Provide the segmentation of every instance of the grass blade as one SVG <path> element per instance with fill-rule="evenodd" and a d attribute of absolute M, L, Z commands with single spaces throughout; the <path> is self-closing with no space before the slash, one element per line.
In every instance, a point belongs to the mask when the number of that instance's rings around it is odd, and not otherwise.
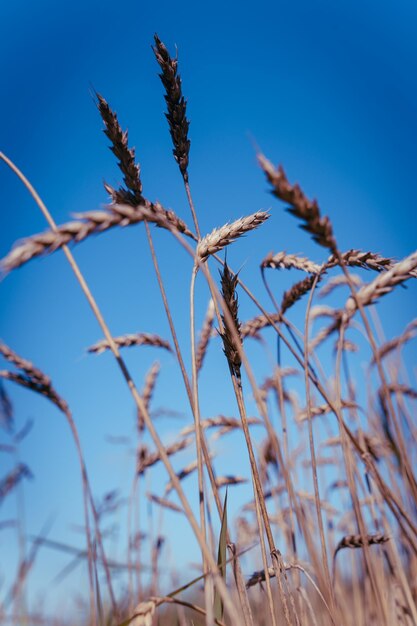
<path fill-rule="evenodd" d="M 219 541 L 217 563 L 222 577 L 225 583 L 226 581 L 226 560 L 227 538 L 227 490 L 226 492 L 224 503 L 221 527 Z M 223 603 L 220 595 L 215 587 L 214 596 L 214 608 L 213 606 L 215 620 L 216 619 L 220 621 L 223 619 Z"/>

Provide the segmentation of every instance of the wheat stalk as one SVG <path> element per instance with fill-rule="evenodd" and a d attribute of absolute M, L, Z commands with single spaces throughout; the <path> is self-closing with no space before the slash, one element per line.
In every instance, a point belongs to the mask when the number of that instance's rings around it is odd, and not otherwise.
<path fill-rule="evenodd" d="M 380 272 L 390 269 L 396 262 L 391 258 L 383 257 L 377 253 L 365 252 L 356 249 L 352 249 L 348 251 L 340 254 L 341 257 L 345 264 L 349 266 L 355 266 Z M 331 255 L 325 265 L 326 268 L 330 268 L 339 265 L 339 261 L 335 255 Z"/>
<path fill-rule="evenodd" d="M 70 414 L 68 405 L 64 399 L 59 395 L 53 387 L 50 377 L 45 374 L 30 361 L 21 357 L 8 346 L 4 343 L 0 341 L 0 352 L 6 360 L 13 364 L 21 371 L 17 373 L 4 370 L 0 370 L 0 378 L 6 379 L 22 386 L 30 389 L 46 397 L 50 400 L 64 413 L 68 416 Z"/>
<path fill-rule="evenodd" d="M 311 274 L 317 274 L 333 267 L 340 265 L 339 260 L 334 254 L 330 255 L 327 261 L 321 265 L 315 263 L 308 258 L 299 256 L 294 254 L 287 254 L 284 250 L 274 255 L 272 252 L 267 255 L 261 263 L 261 267 L 265 268 L 280 269 L 286 269 L 295 268 Z M 348 251 L 340 254 L 344 264 L 353 267 L 360 267 L 364 269 L 370 269 L 379 272 L 385 271 L 392 268 L 395 264 L 394 260 L 369 251 L 365 252 L 357 249 L 352 249 Z M 417 275 L 415 271 L 412 275 Z"/>
<path fill-rule="evenodd" d="M 196 255 L 200 262 L 205 262 L 209 256 L 218 252 L 238 238 L 248 232 L 256 228 L 269 218 L 269 214 L 263 211 L 259 211 L 251 215 L 239 219 L 231 223 L 215 229 L 212 232 L 201 239 L 197 246 Z"/>
<path fill-rule="evenodd" d="M 155 334 L 147 333 L 136 333 L 134 334 L 128 334 L 117 337 L 113 337 L 113 341 L 119 348 L 123 347 L 140 346 L 145 345 L 147 346 L 160 347 L 172 352 L 172 349 L 168 341 L 165 340 Z M 107 340 L 102 340 L 86 349 L 91 353 L 100 354 L 111 348 Z"/>
<path fill-rule="evenodd" d="M 414 337 L 417 331 L 417 319 L 414 319 L 408 326 L 403 334 L 388 341 L 379 347 L 377 354 L 373 358 L 372 363 L 375 363 L 377 358 L 381 359 L 397 348 L 398 348 L 408 341 Z"/>
<path fill-rule="evenodd" d="M 13 419 L 14 415 L 12 403 L 1 381 L 0 382 L 0 426 L 4 427 L 5 429 L 10 431 L 13 427 Z"/>
<path fill-rule="evenodd" d="M 169 500 L 165 498 L 163 498 L 151 493 L 147 493 L 146 496 L 150 501 L 155 503 L 164 508 L 167 508 L 173 511 L 177 512 L 184 513 L 183 509 L 179 506 Z"/>
<path fill-rule="evenodd" d="M 358 302 L 362 306 L 366 306 L 372 304 L 382 296 L 392 291 L 397 285 L 401 284 L 410 278 L 416 276 L 414 271 L 417 266 L 417 250 L 400 262 L 395 264 L 387 271 L 379 275 L 371 282 L 359 289 L 356 293 L 355 298 L 349 297 L 345 305 L 345 311 L 348 317 L 352 316 L 358 308 Z"/>
<path fill-rule="evenodd" d="M 186 102 L 182 94 L 181 78 L 177 71 L 178 62 L 177 58 L 171 58 L 166 47 L 155 33 L 154 39 L 156 44 L 153 49 L 156 59 L 162 70 L 160 77 L 166 92 L 164 97 L 167 105 L 167 118 L 174 147 L 173 153 L 185 181 L 189 180 L 187 171 L 189 158 L 190 142 L 188 138 L 189 122 L 186 116 Z"/>
<path fill-rule="evenodd" d="M 338 352 L 337 351 L 340 347 L 342 351 L 352 352 L 358 352 L 359 350 L 359 346 L 353 342 L 349 340 L 345 339 L 342 344 L 343 345 L 339 346 L 339 340 L 337 339 L 334 344 L 334 349 L 333 347 L 334 352 Z"/>
<path fill-rule="evenodd" d="M 284 250 L 273 255 L 272 252 L 265 257 L 261 264 L 261 268 L 284 269 L 289 269 L 293 268 L 298 269 L 310 274 L 319 274 L 322 270 L 322 266 L 315 263 L 305 257 L 301 257 L 294 254 L 287 254 Z"/>
<path fill-rule="evenodd" d="M 364 545 L 379 545 L 385 543 L 389 540 L 388 536 L 381 533 L 373 534 L 374 535 L 369 534 L 364 537 L 359 534 L 348 535 L 342 538 L 337 545 L 334 554 L 334 558 L 340 550 L 345 548 L 354 549 L 358 549 L 364 547 Z"/>
<path fill-rule="evenodd" d="M 182 480 L 188 476 L 196 470 L 198 466 L 197 460 L 194 460 L 180 471 L 176 474 L 177 478 L 181 481 Z M 166 496 L 173 488 L 173 484 L 172 481 L 170 481 L 166 484 L 165 488 L 165 492 Z"/>
<path fill-rule="evenodd" d="M 387 390 L 390 393 L 397 393 L 409 396 L 410 398 L 417 399 L 417 390 L 413 389 L 413 388 L 408 386 L 408 385 L 397 383 L 392 383 L 388 385 Z"/>
<path fill-rule="evenodd" d="M 262 154 L 258 154 L 258 161 L 273 189 L 272 194 L 291 205 L 287 210 L 305 223 L 301 227 L 312 235 L 314 240 L 320 245 L 329 248 L 334 249 L 335 245 L 332 228 L 329 218 L 321 216 L 319 207 L 316 200 L 310 201 L 303 192 L 298 184 L 292 185 L 289 182 L 282 166 L 275 168 L 271 162 Z"/>
<path fill-rule="evenodd" d="M 160 603 L 158 598 L 150 599 L 146 601 L 141 602 L 135 607 L 132 618 L 128 622 L 132 626 L 152 626 L 154 613 L 156 608 Z"/>
<path fill-rule="evenodd" d="M 122 189 L 119 191 L 124 197 L 125 201 L 130 200 L 129 204 L 136 205 L 143 203 L 142 190 L 142 183 L 140 177 L 140 168 L 135 161 L 135 149 L 128 146 L 128 132 L 121 129 L 116 113 L 112 111 L 109 105 L 106 101 L 100 94 L 96 93 L 98 109 L 105 125 L 105 133 L 112 143 L 111 149 L 114 154 L 119 160 L 118 166 L 124 175 L 124 181 L 130 193 Z"/>
<path fill-rule="evenodd" d="M 257 316 L 241 324 L 241 335 L 242 339 L 248 337 L 256 338 L 259 337 L 259 331 L 273 324 L 277 324 L 282 321 L 282 317 L 281 313 L 272 313 L 267 316 L 263 315 Z"/>
<path fill-rule="evenodd" d="M 241 421 L 236 418 L 221 415 L 211 418 L 207 418 L 201 421 L 201 428 L 205 429 L 209 428 L 218 427 L 226 427 L 231 430 L 243 427 L 242 426 Z M 195 431 L 195 425 L 190 425 L 182 430 L 180 433 L 181 436 L 185 436 Z M 253 425 L 258 424 L 262 424 L 262 420 L 258 418 L 247 418 L 248 424 Z"/>
<path fill-rule="evenodd" d="M 51 379 L 38 368 L 30 361 L 22 357 L 15 352 L 8 346 L 4 342 L 0 341 L 0 352 L 6 360 L 14 365 L 32 379 L 38 381 L 46 386 L 51 385 Z"/>
<path fill-rule="evenodd" d="M 339 312 L 335 312 L 334 318 L 332 322 L 328 326 L 321 329 L 313 339 L 309 343 L 308 348 L 309 353 L 314 350 L 322 343 L 332 334 L 338 330 L 339 330 L 342 322 L 342 317 Z"/>
<path fill-rule="evenodd" d="M 173 212 L 164 210 L 159 204 L 137 206 L 133 207 L 126 204 L 109 205 L 108 210 L 99 210 L 76 214 L 77 220 L 65 223 L 54 230 L 50 230 L 30 237 L 16 244 L 9 253 L 0 263 L 0 269 L 5 273 L 17 268 L 36 257 L 52 253 L 70 243 L 79 243 L 91 235 L 104 232 L 115 226 L 126 227 L 145 221 L 153 223 L 166 229 L 178 231 L 188 236 L 195 237 L 182 220 L 176 217 Z"/>
<path fill-rule="evenodd" d="M 221 476 L 216 478 L 216 484 L 218 488 L 219 488 L 236 485 L 244 484 L 248 482 L 249 481 L 245 478 L 240 476 L 234 476 L 231 475 L 227 476 Z"/>
<path fill-rule="evenodd" d="M 337 311 L 331 307 L 324 305 L 317 305 L 311 308 L 309 317 L 310 321 L 312 321 L 320 317 L 328 317 L 333 318 L 337 315 Z"/>
<path fill-rule="evenodd" d="M 151 367 L 146 375 L 144 387 L 141 394 L 142 399 L 145 406 L 147 411 L 148 410 L 158 375 L 160 370 L 160 366 L 158 362 L 155 362 Z M 139 408 L 137 408 L 138 423 L 138 428 L 140 432 L 144 430 L 145 426 L 145 422 L 143 414 Z"/>
<path fill-rule="evenodd" d="M 341 274 L 328 279 L 324 286 L 321 287 L 318 294 L 321 299 L 333 292 L 333 290 L 341 286 L 345 286 L 349 284 L 345 275 Z M 362 279 L 356 274 L 349 274 L 349 280 L 353 286 L 361 286 L 363 283 Z"/>
<path fill-rule="evenodd" d="M 334 410 L 327 404 L 323 404 L 318 406 L 310 406 L 310 414 L 312 417 L 324 415 L 329 413 Z M 295 416 L 295 421 L 300 422 L 307 421 L 309 418 L 309 412 L 307 408 L 302 408 Z M 347 408 L 351 409 L 354 408 L 358 408 L 358 405 L 354 402 L 342 400 L 341 403 L 341 408 Z"/>
<path fill-rule="evenodd" d="M 240 327 L 240 322 L 238 316 L 238 299 L 236 289 L 238 278 L 237 274 L 233 275 L 230 271 L 226 262 L 225 263 L 223 269 L 220 273 L 221 279 L 221 290 L 224 301 L 230 316 L 230 321 L 225 315 L 221 315 L 224 326 L 224 330 L 220 335 L 223 341 L 223 349 L 229 365 L 230 370 L 240 381 L 241 360 L 236 334 L 241 344 Z"/>
<path fill-rule="evenodd" d="M 299 375 L 299 371 L 295 368 L 291 367 L 287 367 L 283 368 L 283 367 L 276 366 L 273 374 L 271 377 L 267 377 L 261 387 L 261 388 L 266 390 L 276 386 L 278 382 L 282 380 L 282 378 L 290 376 L 295 376 Z"/>
<path fill-rule="evenodd" d="M 141 447 L 139 450 L 137 466 L 137 472 L 140 476 L 146 469 L 156 464 L 161 458 L 161 454 L 157 451 L 153 453 L 148 453 L 146 447 Z M 167 456 L 171 456 L 177 452 L 182 450 L 189 446 L 193 441 L 193 436 L 188 438 L 182 439 L 175 442 L 169 446 L 165 447 L 164 451 Z"/>
<path fill-rule="evenodd" d="M 64 399 L 55 391 L 51 384 L 45 384 L 34 378 L 31 378 L 23 374 L 12 372 L 5 370 L 0 370 L 0 378 L 2 378 L 16 383 L 21 386 L 29 389 L 39 394 L 44 396 L 53 402 L 63 413 L 68 414 L 69 410 L 68 405 Z"/>
<path fill-rule="evenodd" d="M 312 289 L 314 283 L 319 281 L 321 279 L 319 275 L 311 275 L 293 285 L 289 290 L 284 293 L 281 304 L 281 315 L 282 315 L 299 300 L 307 293 Z"/>

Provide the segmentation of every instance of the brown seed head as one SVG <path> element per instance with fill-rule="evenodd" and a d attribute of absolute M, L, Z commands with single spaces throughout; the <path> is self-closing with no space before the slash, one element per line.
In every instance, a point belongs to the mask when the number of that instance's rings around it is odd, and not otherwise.
<path fill-rule="evenodd" d="M 361 548 L 365 545 L 375 545 L 382 544 L 388 541 L 389 537 L 381 533 L 371 535 L 367 535 L 363 538 L 360 534 L 354 535 L 348 535 L 342 538 L 339 542 L 335 550 L 335 557 L 339 550 L 346 548 L 354 549 Z"/>
<path fill-rule="evenodd" d="M 155 334 L 147 333 L 136 333 L 134 334 L 128 334 L 113 338 L 114 343 L 119 347 L 144 346 L 144 345 L 164 348 L 169 351 L 173 351 L 168 341 L 165 340 Z M 111 348 L 107 340 L 102 340 L 88 348 L 88 352 L 93 353 L 100 354 Z"/>
<path fill-rule="evenodd" d="M 153 204 L 145 200 L 143 205 L 133 206 L 129 204 L 111 204 L 107 209 L 75 214 L 76 220 L 61 225 L 55 230 L 48 230 L 17 242 L 7 256 L 0 261 L 0 271 L 7 273 L 23 265 L 30 260 L 36 257 L 52 253 L 67 244 L 80 242 L 92 235 L 100 233 L 116 226 L 124 227 L 147 221 L 165 229 L 178 231 L 195 239 L 195 237 L 181 219 L 176 216 L 174 212 L 163 209 L 160 204 Z"/>
<path fill-rule="evenodd" d="M 289 212 L 305 222 L 301 227 L 312 235 L 314 240 L 320 245 L 329 248 L 334 249 L 335 245 L 333 235 L 332 227 L 329 218 L 321 216 L 319 207 L 316 200 L 311 201 L 306 196 L 298 184 L 291 185 L 288 180 L 282 166 L 275 168 L 271 162 L 263 155 L 259 153 L 258 161 L 266 176 L 273 188 L 272 193 L 277 197 L 290 205 L 288 209 Z"/>
<path fill-rule="evenodd" d="M 201 239 L 197 246 L 196 253 L 199 258 L 202 262 L 206 261 L 209 256 L 216 253 L 231 243 L 239 237 L 256 228 L 269 218 L 269 214 L 263 211 L 259 211 L 251 215 L 238 219 L 231 223 L 215 229 L 210 233 Z"/>
<path fill-rule="evenodd" d="M 128 131 L 123 131 L 120 126 L 116 113 L 114 113 L 106 101 L 101 95 L 97 93 L 97 105 L 105 126 L 104 132 L 111 142 L 111 150 L 119 160 L 118 165 L 124 176 L 124 180 L 129 192 L 122 189 L 117 192 L 123 195 L 123 201 L 133 205 L 137 205 L 143 203 L 142 192 L 142 185 L 140 177 L 140 167 L 135 162 L 135 149 L 128 146 Z"/>
<path fill-rule="evenodd" d="M 232 319 L 233 329 L 223 314 L 222 317 L 224 330 L 221 336 L 223 340 L 224 352 L 228 361 L 231 372 L 240 381 L 241 360 L 236 341 L 236 333 L 241 344 L 240 323 L 238 317 L 238 300 L 236 292 L 236 287 L 238 279 L 237 274 L 233 275 L 230 271 L 226 262 L 225 263 L 223 269 L 220 273 L 221 279 L 221 289 L 225 304 L 229 312 Z"/>
<path fill-rule="evenodd" d="M 189 122 L 186 116 L 186 102 L 182 94 L 181 76 L 177 73 L 178 59 L 170 57 L 168 50 L 156 34 L 154 35 L 155 45 L 153 49 L 156 59 L 162 71 L 160 75 L 161 80 L 165 89 L 165 99 L 167 106 L 167 111 L 166 115 L 170 128 L 170 132 L 174 146 L 173 153 L 184 179 L 188 181 L 188 173 L 187 171 L 189 159 L 190 140 L 188 138 Z"/>
<path fill-rule="evenodd" d="M 307 293 L 310 291 L 315 281 L 319 281 L 321 277 L 316 275 L 312 275 L 294 284 L 289 290 L 284 293 L 283 298 L 281 304 L 281 313 L 282 315 L 300 299 Z"/>
<path fill-rule="evenodd" d="M 382 296 L 392 291 L 398 285 L 413 277 L 416 277 L 417 261 L 417 251 L 414 252 L 401 261 L 391 266 L 389 270 L 380 274 L 372 281 L 360 289 L 356 293 L 356 297 L 350 296 L 345 305 L 345 311 L 348 318 L 352 316 L 358 307 L 358 302 L 363 306 L 367 306 L 375 302 Z"/>
<path fill-rule="evenodd" d="M 316 274 L 322 271 L 322 266 L 313 262 L 307 258 L 292 254 L 288 254 L 283 251 L 274 255 L 270 252 L 261 263 L 261 268 L 286 269 L 295 268 L 306 272 L 307 273 Z"/>

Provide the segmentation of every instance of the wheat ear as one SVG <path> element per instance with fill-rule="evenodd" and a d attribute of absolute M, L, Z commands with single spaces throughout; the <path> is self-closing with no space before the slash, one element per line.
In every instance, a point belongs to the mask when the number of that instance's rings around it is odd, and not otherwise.
<path fill-rule="evenodd" d="M 14 382 L 22 386 L 30 389 L 46 397 L 54 403 L 64 414 L 69 415 L 69 410 L 68 405 L 64 399 L 58 394 L 52 385 L 51 379 L 32 363 L 26 359 L 22 358 L 3 342 L 0 342 L 0 352 L 6 360 L 13 364 L 21 371 L 17 373 L 4 370 L 0 370 L 0 377 Z"/>
<path fill-rule="evenodd" d="M 289 212 L 303 221 L 304 223 L 301 227 L 312 235 L 314 240 L 320 245 L 333 249 L 335 247 L 332 228 L 329 218 L 321 216 L 320 210 L 316 200 L 311 201 L 306 196 L 298 184 L 292 185 L 289 182 L 282 166 L 275 168 L 271 162 L 262 154 L 258 154 L 258 161 L 272 187 L 272 193 L 277 197 L 290 205 L 288 209 Z"/>
<path fill-rule="evenodd" d="M 399 284 L 404 282 L 415 275 L 414 271 L 417 267 L 417 250 L 400 262 L 395 264 L 387 271 L 378 275 L 374 280 L 361 288 L 356 292 L 355 299 L 351 296 L 347 301 L 345 307 L 345 311 L 348 317 L 354 314 L 358 306 L 358 302 L 363 306 L 372 304 L 382 296 L 390 292 Z"/>
<path fill-rule="evenodd" d="M 239 349 L 236 343 L 236 333 L 241 343 L 240 328 L 240 324 L 238 316 L 238 300 L 236 290 L 238 279 L 237 274 L 233 275 L 230 271 L 226 261 L 220 274 L 221 278 L 221 289 L 225 304 L 230 314 L 231 321 L 230 324 L 223 314 L 222 317 L 224 329 L 221 335 L 223 342 L 224 352 L 228 362 L 231 372 L 240 380 L 241 359 Z M 229 326 L 233 323 L 233 329 Z"/>
<path fill-rule="evenodd" d="M 289 290 L 284 293 L 281 304 L 281 313 L 282 315 L 300 299 L 307 293 L 312 289 L 314 283 L 319 281 L 321 276 L 315 275 L 311 275 L 293 285 Z"/>
<path fill-rule="evenodd" d="M 348 535 L 342 538 L 337 545 L 334 553 L 334 557 L 342 549 L 346 548 L 353 549 L 358 549 L 364 547 L 364 545 L 379 545 L 385 543 L 389 540 L 388 536 L 381 533 L 376 534 L 363 536 L 359 534 L 353 535 Z"/>
<path fill-rule="evenodd" d="M 35 257 L 52 253 L 70 243 L 78 243 L 92 235 L 104 232 L 115 226 L 126 227 L 145 221 L 150 222 L 167 229 L 181 232 L 186 235 L 194 237 L 186 225 L 171 211 L 167 211 L 158 205 L 146 205 L 133 207 L 127 204 L 114 204 L 109 206 L 107 210 L 99 210 L 76 214 L 77 220 L 58 226 L 56 230 L 50 230 L 32 236 L 16 244 L 5 258 L 0 262 L 0 269 L 6 273 L 19 267 Z"/>
<path fill-rule="evenodd" d="M 149 409 L 149 405 L 151 400 L 156 383 L 157 379 L 160 369 L 160 364 L 156 361 L 151 367 L 148 372 L 145 379 L 145 383 L 141 393 L 142 399 L 147 411 Z M 137 414 L 138 422 L 137 420 L 138 429 L 141 433 L 145 428 L 145 422 L 143 414 L 138 406 L 137 410 Z"/>
<path fill-rule="evenodd" d="M 123 347 L 140 346 L 144 345 L 149 346 L 160 347 L 172 352 L 172 349 L 168 341 L 165 340 L 155 334 L 145 333 L 138 333 L 134 334 L 128 334 L 113 338 L 113 340 L 118 347 Z M 88 352 L 93 353 L 100 354 L 111 348 L 107 340 L 102 340 L 88 348 Z"/>
<path fill-rule="evenodd" d="M 282 317 L 281 313 L 272 313 L 267 316 L 263 315 L 257 316 L 241 324 L 241 337 L 244 338 L 248 337 L 257 338 L 259 337 L 259 331 L 264 328 L 270 326 L 273 322 L 273 324 L 277 324 L 282 321 Z"/>
<path fill-rule="evenodd" d="M 269 214 L 263 211 L 259 211 L 251 215 L 239 219 L 231 223 L 215 229 L 209 234 L 202 238 L 197 247 L 196 254 L 201 262 L 206 261 L 209 256 L 216 253 L 231 243 L 239 237 L 256 228 L 268 219 Z"/>
<path fill-rule="evenodd" d="M 377 355 L 379 359 L 383 358 L 394 350 L 400 347 L 406 343 L 414 337 L 417 331 L 417 318 L 408 325 L 403 334 L 388 341 L 381 345 L 378 350 Z M 375 355 L 372 360 L 373 365 L 376 361 Z"/>
<path fill-rule="evenodd" d="M 112 143 L 111 150 L 119 161 L 118 165 L 124 176 L 125 183 L 130 193 L 122 189 L 120 191 L 124 196 L 125 200 L 129 199 L 131 205 L 136 205 L 143 202 L 142 191 L 142 183 L 140 177 L 140 167 L 135 161 L 135 149 L 128 146 L 128 131 L 123 131 L 118 121 L 117 114 L 113 112 L 106 100 L 100 94 L 96 93 L 97 99 L 97 105 L 105 126 L 104 132 Z"/>
<path fill-rule="evenodd" d="M 32 473 L 27 465 L 23 463 L 19 463 L 16 467 L 7 474 L 0 482 L 0 503 L 15 487 L 23 478 L 34 478 Z"/>
<path fill-rule="evenodd" d="M 152 453 L 148 453 L 146 447 L 141 447 L 139 450 L 137 468 L 137 472 L 140 476 L 146 469 L 154 465 L 162 459 L 161 455 L 159 451 Z M 180 439 L 164 449 L 166 455 L 171 456 L 177 452 L 182 450 L 190 445 L 193 441 L 193 437 L 187 437 L 189 438 Z"/>
<path fill-rule="evenodd" d="M 168 50 L 156 34 L 154 35 L 155 46 L 153 49 L 156 59 L 162 71 L 160 77 L 165 89 L 165 99 L 167 106 L 166 118 L 167 118 L 174 147 L 173 153 L 185 181 L 188 181 L 188 169 L 190 142 L 188 138 L 189 122 L 186 116 L 186 102 L 182 94 L 182 89 L 181 78 L 177 71 L 178 63 L 177 57 L 174 59 L 169 55 Z"/>
<path fill-rule="evenodd" d="M 284 250 L 275 254 L 269 253 L 261 263 L 261 268 L 284 269 L 289 269 L 293 268 L 298 269 L 310 274 L 319 274 L 322 270 L 322 266 L 315 263 L 305 257 L 303 257 L 293 254 L 287 254 Z"/>

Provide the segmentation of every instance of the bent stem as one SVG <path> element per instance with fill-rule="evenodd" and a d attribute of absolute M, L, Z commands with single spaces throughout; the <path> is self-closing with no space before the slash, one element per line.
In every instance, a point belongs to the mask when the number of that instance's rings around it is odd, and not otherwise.
<path fill-rule="evenodd" d="M 96 612 L 95 589 L 93 566 L 93 547 L 91 542 L 89 516 L 88 513 L 88 500 L 90 496 L 90 490 L 89 481 L 77 428 L 73 419 L 69 411 L 64 412 L 70 428 L 76 448 L 81 474 L 83 489 L 83 502 L 86 538 L 87 544 L 90 599 L 90 607 L 93 623 L 96 624 L 97 618 Z M 17 176 L 27 189 L 33 198 L 51 227 L 56 229 L 56 225 L 39 195 L 29 181 L 11 160 L 4 154 L 0 151 L 0 157 Z M 114 598 L 109 586 L 109 592 L 111 597 L 114 601 Z"/>

